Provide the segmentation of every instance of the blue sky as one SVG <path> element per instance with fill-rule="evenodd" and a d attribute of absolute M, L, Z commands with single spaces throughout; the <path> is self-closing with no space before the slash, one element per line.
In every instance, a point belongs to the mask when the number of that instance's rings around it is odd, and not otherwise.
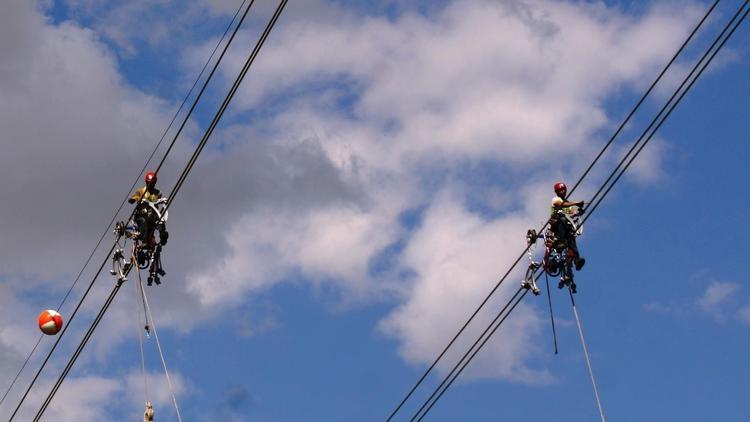
<path fill-rule="evenodd" d="M 185 420 L 384 420 L 524 246 L 525 229 L 542 223 L 556 180 L 574 181 L 707 8 L 706 2 L 648 4 L 532 1 L 352 2 L 314 0 L 291 3 L 171 211 L 164 285 L 148 290 L 169 364 L 178 385 L 178 398 Z M 578 243 L 588 262 L 578 277 L 578 303 L 605 411 L 610 420 L 740 420 L 748 371 L 743 352 L 750 346 L 750 299 L 739 241 L 746 236 L 746 112 L 749 89 L 748 28 L 741 27 L 710 69 L 687 96 L 634 167 L 597 211 Z M 40 309 L 53 307 L 64 293 L 239 2 L 217 0 L 114 3 L 77 0 L 38 3 L 36 8 L 13 0 L 3 21 L 6 59 L 0 70 L 0 121 L 7 133 L 2 169 L 4 197 L 26 199 L 9 204 L 0 216 L 0 232 L 14 241 L 0 248 L 1 379 L 10 381 L 37 336 L 34 319 Z M 430 413 L 428 420 L 594 421 L 598 415 L 567 295 L 555 288 L 553 296 L 561 354 L 552 353 L 545 296 L 529 297 Z M 49 420 L 119 420 L 140 417 L 143 397 L 132 288 L 126 286 L 50 409 Z M 261 0 L 249 24 L 160 176 L 163 190 L 171 186 L 274 4 Z M 690 63 L 684 60 L 640 113 L 583 187 L 579 198 L 588 200 L 627 142 L 633 141 Z M 104 274 L 42 380 L 51 381 L 112 284 Z M 151 339 L 147 359 L 158 420 L 175 418 Z M 687 57 L 693 59 L 739 2 L 723 2 Z M 518 286 L 516 272 L 490 305 L 493 310 Z M 425 387 L 396 419 L 405 420 L 430 392 Z M 17 387 L 0 410 L 6 416 L 20 393 Z M 439 383 L 439 372 L 428 378 L 427 388 Z M 492 317 L 488 311 L 470 332 Z"/>

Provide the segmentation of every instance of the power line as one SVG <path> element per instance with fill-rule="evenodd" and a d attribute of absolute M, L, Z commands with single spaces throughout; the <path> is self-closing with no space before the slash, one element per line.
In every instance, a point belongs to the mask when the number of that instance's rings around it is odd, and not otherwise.
<path fill-rule="evenodd" d="M 587 168 L 573 187 L 570 192 L 572 194 L 600 159 L 633 116 L 636 111 L 652 91 L 667 71 L 686 47 L 690 41 L 710 15 L 718 4 L 720 0 L 715 0 L 699 22 L 694 28 L 680 47 L 650 86 L 631 110 L 627 116 Z"/>
<path fill-rule="evenodd" d="M 70 325 L 71 320 L 74 318 L 88 294 L 93 286 L 94 282 L 103 269 L 110 257 L 108 256 L 98 269 L 94 278 L 87 288 L 81 300 L 79 301 L 67 323 L 57 337 L 51 349 L 48 353 L 43 361 L 41 366 L 35 375 L 14 411 L 9 420 L 12 421 L 16 415 L 29 393 L 35 383 L 49 360 L 52 354 L 57 347 Z M 116 245 L 113 245 L 108 254 L 109 255 L 114 251 Z"/>
<path fill-rule="evenodd" d="M 417 417 L 433 399 L 438 392 L 459 369 L 459 367 L 468 357 L 477 345 L 487 334 L 491 330 L 493 326 L 500 318 L 514 301 L 522 292 L 525 288 L 519 288 L 513 296 L 508 301 L 500 311 L 495 318 L 481 334 L 478 338 L 455 365 L 448 374 L 433 392 L 425 401 L 410 420 L 414 421 Z"/>
<path fill-rule="evenodd" d="M 748 0 L 746 0 L 740 7 L 732 19 L 728 22 L 707 51 L 696 64 L 694 69 L 688 75 L 680 86 L 676 90 L 678 93 L 684 86 L 686 81 L 690 79 L 697 68 L 702 66 L 696 75 L 679 96 L 676 101 L 672 103 L 668 111 L 662 118 L 660 122 L 656 125 L 646 141 L 641 145 L 636 153 L 630 160 L 604 194 L 596 204 L 587 217 L 587 219 L 601 202 L 614 185 L 624 173 L 646 144 L 669 116 L 674 109 L 707 67 L 750 12 L 749 8 L 742 16 L 732 28 L 734 22 L 747 5 Z M 460 373 L 468 364 L 494 333 L 515 307 L 521 299 L 519 299 L 502 319 L 484 340 L 463 365 L 463 367 L 456 373 L 439 394 L 429 405 L 419 417 L 419 410 L 412 419 L 420 420 L 424 417 L 450 386 Z M 599 398 L 598 389 L 593 378 L 593 372 L 591 371 L 590 362 L 587 362 L 595 391 L 595 395 L 600 414 L 603 420 L 604 418 Z M 617 167 L 618 169 L 628 158 L 627 154 L 620 162 Z M 435 391 L 436 393 L 450 376 L 450 373 Z M 730 27 L 733 29 L 722 39 L 723 36 Z M 652 128 L 653 122 L 644 132 L 644 134 Z M 708 56 L 709 52 L 711 54 L 707 61 L 703 63 L 704 59 Z M 420 409 L 421 411 L 429 401 L 429 398 Z M 667 103 L 668 105 L 674 98 L 674 94 Z M 662 112 L 660 112 L 655 119 L 658 119 Z M 574 311 L 578 318 L 574 303 Z M 718 48 L 714 48 L 718 42 Z M 581 225 L 586 222 L 585 218 Z M 503 313 L 501 312 L 495 320 Z M 475 342 L 472 348 L 478 343 Z M 486 329 L 482 335 L 488 331 Z M 585 341 L 583 345 L 585 350 Z M 640 139 L 645 135 L 642 134 Z M 434 397 L 434 393 L 430 397 Z M 481 336 L 477 341 L 483 337 Z"/>
<path fill-rule="evenodd" d="M 748 0 L 745 0 L 732 18 L 699 61 L 692 69 L 669 100 L 631 148 L 605 182 L 595 194 L 596 202 L 588 212 L 588 214 L 583 220 L 584 224 L 590 216 L 598 207 L 601 202 L 607 195 L 647 144 L 688 92 L 732 35 L 741 24 L 750 12 L 750 8 L 745 11 L 731 30 L 722 41 L 722 37 L 742 12 L 748 4 Z M 604 192 L 600 198 L 596 198 L 626 160 L 628 161 Z M 675 100 L 674 100 L 680 90 L 684 87 L 689 79 L 690 82 Z M 643 140 L 649 130 L 653 127 L 651 133 Z M 666 109 L 666 112 L 659 122 L 658 119 Z M 628 156 L 635 150 L 635 153 L 628 160 Z M 700 64 L 708 57 L 706 64 Z M 690 79 L 695 72 L 695 78 Z M 717 48 L 713 48 L 721 41 Z M 715 49 L 709 56 L 711 49 Z"/>
<path fill-rule="evenodd" d="M 247 72 L 257 56 L 288 1 L 289 0 L 282 0 L 279 4 L 274 14 L 262 34 L 258 42 L 251 53 L 230 90 L 227 96 L 221 105 L 217 114 L 207 130 L 174 187 L 167 203 L 167 209 L 171 206 L 176 196 L 176 194 L 181 188 L 191 170 L 216 127 L 237 91 Z"/>
<path fill-rule="evenodd" d="M 524 291 L 516 301 L 512 303 L 509 300 L 508 304 L 511 304 L 509 310 L 503 315 L 485 338 L 481 342 L 478 346 L 468 357 L 443 389 L 416 420 L 421 421 L 448 389 L 468 365 L 487 342 L 512 312 L 528 293 L 528 289 L 523 289 Z M 414 415 L 411 420 L 414 421 L 417 415 Z M 498 319 L 497 317 L 493 322 Z"/>
<path fill-rule="evenodd" d="M 49 404 L 52 398 L 59 388 L 63 380 L 67 375 L 83 349 L 82 345 L 85 345 L 90 338 L 93 332 L 98 325 L 109 306 L 112 302 L 123 283 L 123 281 L 118 281 L 116 285 L 108 297 L 103 306 L 98 313 L 89 329 L 85 334 L 79 346 L 75 351 L 72 358 L 68 362 L 65 367 L 61 376 L 55 384 L 51 393 L 47 397 L 43 403 L 42 406 L 35 416 L 34 421 L 35 422 L 39 420 Z"/>
<path fill-rule="evenodd" d="M 11 416 L 11 420 L 15 417 L 30 391 L 73 320 L 96 280 L 114 251 L 117 244 L 113 244 L 104 261 L 95 274 L 91 282 L 67 321 L 62 331 L 57 337 L 53 345 Z M 190 109 L 184 118 L 179 130 L 172 141 L 160 164 L 163 163 L 192 113 L 219 65 L 254 3 L 255 0 L 251 0 L 216 62 L 206 79 L 199 93 L 194 100 Z M 243 0 L 241 4 L 221 38 L 204 66 L 190 91 L 184 98 L 183 102 L 151 154 L 128 192 L 132 191 L 138 182 L 140 175 L 146 168 L 161 144 L 180 111 L 208 65 L 236 18 L 238 13 L 242 8 L 247 0 Z M 86 261 L 71 287 L 66 294 L 58 309 L 62 306 L 77 282 L 112 225 L 127 199 L 127 193 L 118 209 Z M 9 392 L 28 362 L 36 347 L 35 346 L 9 388 Z M 41 336 L 37 344 L 41 341 Z M 132 217 L 133 211 L 129 216 Z"/>
<path fill-rule="evenodd" d="M 708 10 L 670 60 L 637 103 L 630 111 L 618 128 L 575 184 L 570 192 L 572 194 L 620 133 L 651 92 L 667 71 L 673 64 L 707 19 L 714 10 L 720 0 L 716 0 Z M 524 256 L 529 248 L 527 247 L 514 262 L 459 330 L 444 348 L 441 352 L 388 417 L 386 422 L 390 422 L 403 406 L 432 371 L 480 311 L 486 304 Z M 538 232 L 542 232 L 547 225 L 546 222 Z"/>
<path fill-rule="evenodd" d="M 211 134 L 219 122 L 234 95 L 277 21 L 288 1 L 282 0 L 247 60 L 224 101 L 214 117 L 201 142 L 196 149 L 191 160 L 183 171 L 177 184 L 170 194 L 170 198 L 165 209 L 165 213 L 171 204 L 172 199 L 177 195 L 188 174 L 191 170 Z M 38 421 L 52 400 L 88 341 L 111 304 L 123 282 L 118 282 L 87 332 L 50 392 L 39 410 L 34 420 Z"/>
<path fill-rule="evenodd" d="M 72 284 L 65 294 L 62 300 L 56 309 L 59 312 L 78 282 L 84 271 L 88 266 L 95 253 L 108 233 L 112 225 L 126 202 L 127 197 L 139 182 L 140 176 L 145 170 L 162 143 L 173 124 L 197 85 L 222 42 L 223 42 L 242 8 L 247 0 L 243 0 L 240 6 L 227 27 L 222 36 L 214 48 L 177 110 L 174 114 L 170 122 L 139 172 L 124 198 L 92 250 Z M 39 337 L 35 345 L 25 359 L 23 364 L 17 373 L 0 400 L 0 406 L 4 402 L 7 396 L 17 381 L 20 375 L 27 365 L 32 356 L 44 337 L 43 333 Z M 67 324 L 71 323 L 69 318 Z"/>

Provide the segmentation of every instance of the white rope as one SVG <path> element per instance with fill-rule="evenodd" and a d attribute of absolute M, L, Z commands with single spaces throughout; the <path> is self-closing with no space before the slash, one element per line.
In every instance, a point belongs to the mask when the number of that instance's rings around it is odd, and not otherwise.
<path fill-rule="evenodd" d="M 163 366 L 173 402 L 179 422 L 182 422 L 182 420 L 179 408 L 169 372 L 165 360 L 158 336 L 156 324 L 152 314 L 146 293 L 142 283 L 140 283 L 141 292 L 146 306 L 147 316 L 151 323 L 153 329 L 154 337 L 156 341 L 161 360 Z"/>
<path fill-rule="evenodd" d="M 145 370 L 145 365 L 144 344 L 143 335 L 141 331 L 143 324 L 140 314 L 139 303 L 140 295 L 138 286 L 133 282 L 135 297 L 135 308 L 137 316 L 137 329 L 140 347 L 141 369 L 144 385 L 144 390 L 145 402 L 149 402 L 148 382 Z M 141 284 L 140 270 L 138 270 L 138 284 Z M 133 258 L 130 262 L 136 262 Z"/>
<path fill-rule="evenodd" d="M 569 289 L 572 305 L 578 329 L 579 334 L 583 349 L 585 358 L 593 388 L 596 401 L 601 420 L 602 422 L 606 422 L 602 406 L 599 395 L 597 384 L 595 380 L 583 332 L 581 323 L 574 300 L 573 299 L 572 293 Z"/>

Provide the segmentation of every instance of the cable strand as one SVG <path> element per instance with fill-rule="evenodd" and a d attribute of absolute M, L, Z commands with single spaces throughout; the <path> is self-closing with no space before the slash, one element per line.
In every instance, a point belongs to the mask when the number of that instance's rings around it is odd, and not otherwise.
<path fill-rule="evenodd" d="M 144 172 L 155 155 L 173 124 L 200 80 L 202 76 L 235 20 L 247 0 L 243 0 L 241 4 L 224 33 L 215 47 L 178 109 L 174 114 L 168 126 L 153 149 L 139 173 L 105 229 L 70 287 L 67 291 L 57 308 L 58 313 L 59 312 L 80 279 L 83 273 L 88 266 L 91 260 L 100 246 L 123 207 L 129 194 L 135 187 L 140 179 L 140 175 Z M 0 401 L 0 406 L 17 381 L 20 375 L 25 368 L 44 336 L 42 333 L 39 338 L 36 344 L 26 358 L 22 366 L 7 389 Z M 15 415 L 28 394 L 29 391 L 40 374 L 37 373 L 32 384 L 23 396 L 21 402 L 12 414 Z M 76 309 L 67 322 L 66 326 L 71 323 L 77 311 L 78 307 Z M 107 253 L 107 260 L 109 256 L 114 251 L 114 247 Z M 82 302 L 88 293 L 89 288 L 81 299 Z M 50 353 L 51 354 L 57 346 L 57 340 Z M 207 85 L 211 77 L 209 76 L 205 83 Z M 190 116 L 190 112 L 185 118 L 187 120 Z M 176 136 L 172 142 L 172 146 L 177 138 Z M 98 277 L 100 270 L 94 278 L 94 280 Z M 216 64 L 217 67 L 221 59 L 220 58 Z M 200 97 L 197 97 L 195 101 L 197 103 Z M 43 365 L 42 370 L 46 363 L 48 356 Z M 58 338 L 62 337 L 64 330 L 63 331 Z"/>
<path fill-rule="evenodd" d="M 570 191 L 571 195 L 587 176 L 591 170 L 626 125 L 670 67 L 673 65 L 679 55 L 681 54 L 697 32 L 714 10 L 720 0 L 716 0 L 691 32 L 686 40 L 662 70 L 646 92 L 631 110 L 607 143 L 580 177 L 573 187 Z M 432 371 L 438 363 L 461 335 L 505 280 L 528 251 L 528 246 L 513 263 L 510 268 L 500 279 L 471 315 L 428 368 L 391 413 L 385 422 L 390 422 L 403 406 Z M 548 223 L 546 221 L 538 232 L 542 232 L 547 227 Z"/>
<path fill-rule="evenodd" d="M 749 8 L 737 22 L 725 38 L 721 42 L 718 47 L 714 50 L 709 59 L 703 66 L 692 81 L 688 84 L 686 89 L 680 94 L 676 102 L 674 102 L 668 112 L 664 116 L 657 126 L 654 127 L 654 129 L 648 139 L 656 133 L 656 132 L 666 120 L 682 98 L 683 98 L 720 50 L 726 43 L 750 12 Z M 487 337 L 464 364 L 462 368 L 444 388 L 441 392 L 426 409 L 422 415 L 416 420 L 421 420 L 440 398 L 457 377 L 489 339 L 489 337 Z M 609 191 L 624 173 L 640 151 L 645 147 L 646 143 L 643 143 L 635 154 L 623 169 L 615 180 L 609 187 L 605 193 L 597 203 L 597 207 Z M 587 360 L 587 365 L 589 365 L 589 369 L 592 380 L 594 386 L 597 403 L 602 420 L 604 420 L 603 411 L 601 406 L 601 402 L 599 398 L 598 389 L 596 385 L 590 365 L 590 360 Z M 736 18 L 750 0 L 746 0 L 732 19 L 725 27 L 720 34 L 719 39 L 724 34 L 729 27 L 731 27 Z M 511 309 L 492 331 L 489 336 L 491 336 L 495 331 L 509 315 L 515 307 L 515 305 Z M 627 154 L 621 161 L 618 167 L 627 159 Z M 716 44 L 715 42 L 709 49 L 709 52 Z M 574 306 L 574 311 L 577 317 L 577 311 Z M 703 62 L 703 58 L 700 59 L 698 63 Z M 588 213 L 587 218 L 591 216 L 591 212 Z M 587 348 L 584 352 L 588 355 Z M 686 78 L 686 79 L 691 76 L 693 72 Z M 571 293 L 570 291 L 572 301 L 572 290 Z M 684 86 L 684 82 L 680 87 Z M 595 206 L 592 211 L 596 209 Z M 519 300 L 516 304 L 521 301 Z M 581 224 L 582 225 L 585 219 Z"/>
<path fill-rule="evenodd" d="M 103 315 L 109 307 L 121 284 L 119 282 L 109 297 L 112 298 L 104 304 L 99 314 L 90 328 L 63 372 L 37 414 L 37 420 L 44 412 L 75 362 L 99 323 Z M 249 64 L 253 61 L 269 34 L 288 1 L 289 0 L 282 0 L 276 10 L 273 17 L 267 26 L 263 36 L 259 39 L 251 55 L 248 59 Z M 247 62 L 234 84 L 233 89 L 227 96 L 231 100 L 240 83 L 248 71 L 250 66 Z M 221 108 L 216 114 L 209 130 L 212 131 L 216 126 L 221 118 L 228 103 L 226 98 Z M 178 183 L 171 193 L 165 211 L 170 207 L 171 201 L 181 188 L 182 183 Z M 193 162 L 197 159 L 200 152 L 208 140 L 208 136 L 204 135 L 202 143 L 197 150 L 197 154 L 194 153 Z M 188 165 L 179 178 L 183 182 L 192 168 L 192 165 Z"/>

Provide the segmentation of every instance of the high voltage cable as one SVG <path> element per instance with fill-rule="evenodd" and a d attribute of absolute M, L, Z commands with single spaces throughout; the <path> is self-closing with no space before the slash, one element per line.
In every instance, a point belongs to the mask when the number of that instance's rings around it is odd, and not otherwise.
<path fill-rule="evenodd" d="M 640 146 L 636 154 L 631 157 L 626 165 L 605 192 L 581 224 L 582 227 L 586 220 L 606 196 L 606 195 L 629 167 L 637 156 L 656 132 L 666 120 L 682 99 L 705 70 L 714 58 L 744 20 L 750 12 L 750 9 L 745 10 L 749 0 L 746 0 L 739 8 L 731 20 L 726 24 L 724 28 L 706 52 L 696 64 L 693 69 L 677 89 L 675 94 L 685 86 L 685 82 L 691 78 L 696 69 L 700 67 L 700 69 L 696 75 L 682 92 L 674 103 L 672 103 L 668 111 L 661 119 L 644 143 Z M 429 398 L 411 420 L 418 420 L 422 419 L 442 396 L 463 370 L 499 327 L 520 301 L 522 298 L 516 302 L 478 347 L 460 369 L 447 384 L 440 393 L 429 405 L 419 417 L 419 413 L 429 402 Z M 603 416 L 597 388 L 591 370 L 589 361 L 587 362 L 594 387 L 595 394 L 600 414 Z M 435 394 L 445 383 L 451 374 L 449 374 L 430 397 L 431 399 Z M 653 121 L 642 134 L 640 139 L 653 127 Z M 620 162 L 617 167 L 618 169 L 628 158 L 628 153 Z M 472 347 L 472 349 L 487 331 L 486 329 Z M 745 11 L 737 22 L 733 27 L 732 26 L 737 18 L 743 11 Z M 724 35 L 730 27 L 732 28 L 725 38 Z M 704 59 L 710 54 L 710 58 L 703 64 Z M 675 98 L 674 94 L 667 103 L 667 105 Z M 658 119 L 662 115 L 661 111 L 654 120 Z M 496 321 L 499 318 L 503 311 L 495 318 Z M 718 48 L 714 48 L 718 43 Z M 488 328 L 492 327 L 492 322 Z M 512 299 L 508 303 L 512 303 Z"/>
<path fill-rule="evenodd" d="M 713 11 L 720 0 L 716 0 L 707 11 L 682 44 L 648 89 L 631 110 L 615 132 L 575 184 L 570 192 L 571 195 L 588 174 L 593 167 L 617 137 L 657 84 L 683 51 Z M 480 304 L 441 352 L 388 417 L 386 422 L 391 421 L 426 378 L 456 341 L 479 312 L 486 304 L 509 275 L 515 267 L 523 258 L 529 248 L 528 246 L 515 261 Z M 546 222 L 539 232 L 543 231 L 547 224 Z"/>
<path fill-rule="evenodd" d="M 104 261 L 97 271 L 90 284 L 79 301 L 72 314 L 67 318 L 67 322 L 43 362 L 13 413 L 10 420 L 16 415 L 47 362 L 61 340 L 91 289 L 96 279 L 108 261 L 116 246 L 114 243 Z M 184 118 L 179 130 L 174 137 L 160 164 L 161 165 L 174 144 L 192 113 L 238 31 L 253 5 L 254 0 L 250 0 L 250 2 L 205 81 L 199 93 L 194 100 L 190 109 Z M 244 0 L 241 4 L 224 33 L 211 54 L 190 90 L 184 99 L 182 104 L 178 110 L 148 159 L 146 163 L 128 192 L 128 195 L 136 185 L 142 173 L 155 154 L 183 106 L 200 79 L 203 73 L 234 22 L 238 14 L 248 0 Z M 92 252 L 77 277 L 73 285 L 68 291 L 60 305 L 64 303 L 97 249 L 125 203 L 124 199 Z M 41 336 L 39 341 L 27 358 L 24 364 L 9 388 L 7 394 L 10 390 L 41 340 Z M 129 214 L 132 218 L 133 212 Z"/>
<path fill-rule="evenodd" d="M 422 419 L 435 403 L 445 392 L 468 364 L 499 327 L 525 295 L 525 291 L 520 297 L 518 297 L 524 289 L 528 293 L 528 289 L 521 287 L 516 292 L 501 309 L 496 316 L 474 342 L 446 376 L 410 419 L 410 422 Z M 536 280 L 538 280 L 543 272 L 536 275 Z"/>
<path fill-rule="evenodd" d="M 583 180 L 589 173 L 623 129 L 646 98 L 652 91 L 663 76 L 676 60 L 692 38 L 710 15 L 718 4 L 720 0 L 716 0 L 710 7 L 682 45 L 647 90 L 641 97 L 634 107 L 630 112 L 592 162 L 586 169 L 582 175 L 573 187 L 569 193 L 573 193 Z"/>
<path fill-rule="evenodd" d="M 34 422 L 38 421 L 54 395 L 61 384 L 61 380 L 67 375 L 83 349 L 80 345 L 75 351 L 72 357 L 66 365 L 63 371 L 63 374 L 54 385 L 51 395 L 48 395 L 41 407 L 34 418 Z M 102 318 L 109 306 L 112 302 L 123 283 L 119 281 L 111 292 L 89 329 L 86 333 L 81 343 L 84 345 L 92 335 L 94 330 Z"/>
<path fill-rule="evenodd" d="M 480 335 L 478 340 L 469 348 L 444 379 L 427 399 L 410 420 L 414 421 L 417 417 L 425 408 L 449 379 L 457 371 L 459 366 L 464 362 L 484 336 L 490 331 L 492 327 L 505 312 L 511 304 L 522 292 L 523 288 L 519 288 L 513 296 L 508 300 L 507 304 L 503 307 L 495 318 Z"/>
<path fill-rule="evenodd" d="M 220 107 L 216 115 L 187 164 L 175 185 L 168 199 L 165 210 L 170 207 L 183 184 L 206 144 L 237 91 L 247 72 L 257 56 L 288 1 L 289 0 L 282 0 L 279 4 L 274 14 L 262 34 L 258 42 L 251 53 L 226 97 Z"/>
<path fill-rule="evenodd" d="M 74 318 L 88 294 L 93 286 L 94 282 L 103 269 L 106 264 L 109 260 L 109 256 L 101 265 L 97 271 L 96 275 L 85 291 L 80 301 L 79 301 L 67 323 L 57 337 L 53 346 L 43 361 L 41 366 L 35 375 L 14 411 L 9 420 L 12 421 L 16 415 L 45 366 L 65 333 L 70 326 L 70 322 Z M 108 254 L 109 255 L 114 251 L 115 246 L 113 246 Z"/>
<path fill-rule="evenodd" d="M 165 213 L 171 204 L 171 199 L 177 194 L 188 174 L 191 170 L 210 135 L 218 124 L 231 100 L 236 92 L 250 67 L 277 21 L 288 1 L 282 0 L 247 60 L 224 101 L 214 117 L 195 153 L 181 175 L 179 180 L 170 194 L 170 198 L 165 209 Z M 36 415 L 34 421 L 38 421 L 51 402 L 59 388 L 95 330 L 123 283 L 118 282 L 115 286 L 91 325 L 71 358 L 42 405 Z"/>
<path fill-rule="evenodd" d="M 418 422 L 422 420 L 458 377 L 492 336 L 516 307 L 521 302 L 528 292 L 528 289 L 523 289 L 524 291 L 510 307 L 507 311 L 491 330 L 488 335 L 471 354 L 458 370 L 452 378 L 429 406 L 425 409 L 423 414 L 416 419 Z M 411 420 L 413 421 L 417 414 Z M 507 304 L 511 304 L 510 300 Z"/>
<path fill-rule="evenodd" d="M 705 63 L 675 101 L 671 105 L 666 113 L 643 142 L 638 148 L 621 171 L 593 206 L 583 221 L 584 224 L 588 218 L 598 207 L 601 202 L 607 195 L 647 144 L 691 88 L 736 30 L 742 23 L 750 12 L 750 8 L 748 8 L 730 31 L 713 52 Z M 732 23 L 739 15 L 748 4 L 748 0 L 745 0 L 737 11 L 728 25 L 714 41 L 711 48 L 713 48 Z M 685 79 L 680 86 L 681 89 L 688 80 L 695 72 L 699 65 L 708 55 L 708 50 Z M 628 152 L 618 167 L 623 163 L 638 144 L 638 141 Z M 667 108 L 668 102 L 660 112 L 660 114 Z M 649 125 L 649 129 L 655 123 L 656 119 Z M 615 174 L 614 170 L 607 181 Z M 674 99 L 674 93 L 670 100 Z M 645 131 L 639 140 L 645 135 Z M 601 193 L 601 187 L 597 194 Z"/>
<path fill-rule="evenodd" d="M 117 210 L 105 229 L 70 287 L 65 294 L 62 300 L 56 309 L 59 313 L 63 306 L 85 270 L 88 266 L 96 251 L 100 247 L 101 243 L 108 233 L 111 226 L 117 218 L 117 216 L 126 202 L 128 196 L 139 182 L 140 176 L 146 169 L 182 110 L 204 73 L 214 56 L 220 45 L 221 45 L 247 0 L 243 0 L 226 29 L 199 73 L 171 120 L 147 159 L 143 167 L 139 172 Z M 39 338 L 17 373 L 0 400 L 0 406 L 3 404 L 7 396 L 15 384 L 44 337 L 43 333 Z M 70 318 L 66 323 L 70 324 Z"/>

